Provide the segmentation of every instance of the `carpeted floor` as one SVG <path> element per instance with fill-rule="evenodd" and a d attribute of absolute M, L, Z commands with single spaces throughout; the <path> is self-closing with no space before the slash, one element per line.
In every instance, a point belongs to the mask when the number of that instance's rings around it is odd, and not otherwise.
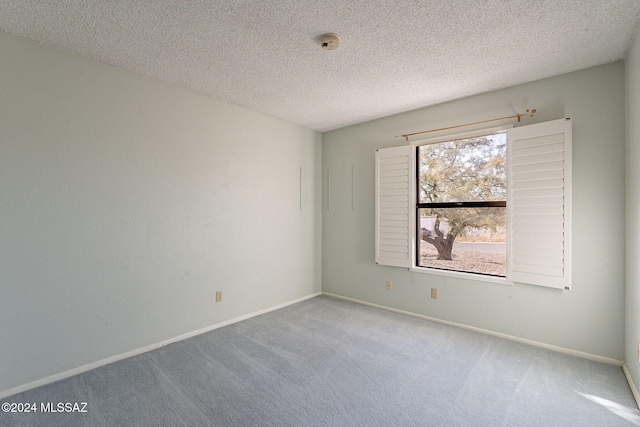
<path fill-rule="evenodd" d="M 640 415 L 621 369 L 477 333 L 321 296 L 51 384 L 3 399 L 2 403 L 37 403 L 38 413 L 0 414 L 1 426 L 415 426 L 640 426 Z M 87 403 L 84 413 L 41 413 L 41 403 Z"/>

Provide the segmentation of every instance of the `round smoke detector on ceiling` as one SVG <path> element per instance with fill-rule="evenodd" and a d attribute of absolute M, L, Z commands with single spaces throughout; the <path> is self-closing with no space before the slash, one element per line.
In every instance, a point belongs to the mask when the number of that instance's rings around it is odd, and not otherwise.
<path fill-rule="evenodd" d="M 334 50 L 338 48 L 340 43 L 340 36 L 334 33 L 328 33 L 323 35 L 322 35 L 320 39 L 321 43 L 321 47 L 326 50 Z"/>

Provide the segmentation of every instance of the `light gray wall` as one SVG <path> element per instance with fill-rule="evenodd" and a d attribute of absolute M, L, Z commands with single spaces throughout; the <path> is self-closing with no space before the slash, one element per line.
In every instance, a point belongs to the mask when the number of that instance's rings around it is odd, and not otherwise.
<path fill-rule="evenodd" d="M 625 62 L 626 68 L 626 88 L 627 94 L 626 113 L 627 123 L 626 170 L 627 174 L 626 189 L 626 291 L 625 302 L 626 306 L 625 331 L 625 362 L 637 387 L 640 385 L 640 364 L 638 360 L 638 344 L 640 340 L 640 34 L 636 39 Z"/>
<path fill-rule="evenodd" d="M 177 88 L 133 73 L 0 32 L 0 392 L 87 364 L 321 291 L 321 134 L 308 129 Z M 300 211 L 299 167 L 303 170 L 302 207 Z M 213 302 L 216 290 L 223 290 L 223 302 Z"/>
<path fill-rule="evenodd" d="M 622 360 L 624 353 L 624 217 L 625 213 L 624 170 L 624 64 L 619 62 L 439 105 L 329 132 L 323 134 L 323 178 L 324 182 L 323 219 L 323 291 L 343 296 L 595 355 Z M 403 145 L 403 139 L 394 137 L 399 134 L 511 115 L 526 108 L 535 108 L 539 111 L 533 119 L 523 119 L 522 125 L 568 117 L 573 120 L 573 290 L 565 291 L 520 284 L 510 286 L 410 272 L 404 269 L 374 265 L 374 153 L 377 148 Z M 352 165 L 356 167 L 356 210 L 352 209 Z M 439 288 L 439 300 L 430 299 L 430 287 Z M 394 280 L 394 290 L 385 290 L 385 280 Z M 331 198 L 329 207 L 328 192 L 329 168 Z"/>

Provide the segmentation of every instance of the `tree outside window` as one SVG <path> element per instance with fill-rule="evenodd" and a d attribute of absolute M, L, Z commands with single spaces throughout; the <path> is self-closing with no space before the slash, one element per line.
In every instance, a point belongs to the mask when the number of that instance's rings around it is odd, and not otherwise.
<path fill-rule="evenodd" d="M 506 156 L 507 142 L 506 133 L 502 132 L 484 136 L 451 140 L 417 147 L 417 201 L 416 205 L 418 245 L 417 265 L 425 267 L 500 276 L 506 276 L 506 203 L 507 185 Z"/>

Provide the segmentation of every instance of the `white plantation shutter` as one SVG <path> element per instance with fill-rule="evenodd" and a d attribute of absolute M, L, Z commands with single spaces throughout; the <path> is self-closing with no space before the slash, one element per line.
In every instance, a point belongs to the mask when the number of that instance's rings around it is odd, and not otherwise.
<path fill-rule="evenodd" d="M 376 264 L 409 268 L 411 264 L 410 237 L 411 233 L 410 184 L 412 165 L 411 146 L 401 146 L 392 148 L 377 150 L 375 158 L 376 165 L 375 202 L 376 209 L 375 222 L 375 260 Z"/>
<path fill-rule="evenodd" d="M 508 220 L 507 234 L 508 238 L 509 263 L 507 277 L 510 281 L 570 290 L 571 208 L 571 119 L 562 119 L 549 122 L 515 128 L 508 130 L 508 170 L 509 184 L 507 204 Z"/>

